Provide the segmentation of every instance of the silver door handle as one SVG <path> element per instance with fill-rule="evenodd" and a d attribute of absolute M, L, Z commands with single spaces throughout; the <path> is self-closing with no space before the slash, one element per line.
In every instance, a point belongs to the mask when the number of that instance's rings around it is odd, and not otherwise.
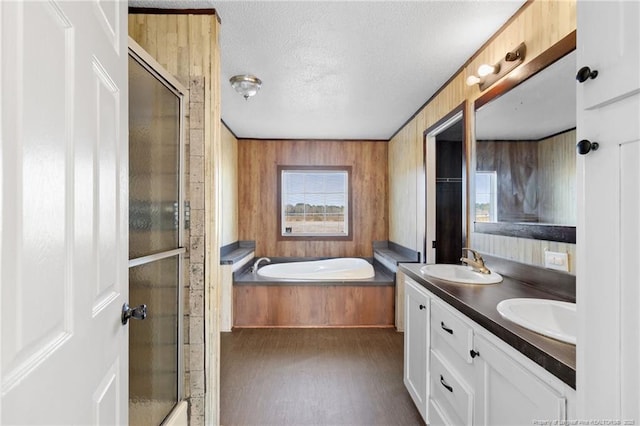
<path fill-rule="evenodd" d="M 129 318 L 144 320 L 147 316 L 147 305 L 143 304 L 133 308 L 130 307 L 128 303 L 125 302 L 122 308 L 121 321 L 123 325 L 127 325 Z"/>

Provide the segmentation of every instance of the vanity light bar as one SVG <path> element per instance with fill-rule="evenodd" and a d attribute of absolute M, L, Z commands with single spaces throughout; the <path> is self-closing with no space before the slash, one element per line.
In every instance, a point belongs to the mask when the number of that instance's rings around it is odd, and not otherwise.
<path fill-rule="evenodd" d="M 481 64 L 477 71 L 477 75 L 471 75 L 467 78 L 466 83 L 469 87 L 479 83 L 479 88 L 483 91 L 507 74 L 523 62 L 526 54 L 526 46 L 523 41 L 521 44 L 511 51 L 506 53 L 500 61 L 493 65 L 485 64 Z"/>

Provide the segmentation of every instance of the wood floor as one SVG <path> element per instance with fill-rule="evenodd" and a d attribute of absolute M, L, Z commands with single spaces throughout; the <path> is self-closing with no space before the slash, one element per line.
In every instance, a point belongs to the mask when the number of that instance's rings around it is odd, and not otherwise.
<path fill-rule="evenodd" d="M 221 377 L 220 420 L 223 425 L 425 425 L 402 383 L 403 335 L 392 329 L 241 329 L 221 335 Z"/>

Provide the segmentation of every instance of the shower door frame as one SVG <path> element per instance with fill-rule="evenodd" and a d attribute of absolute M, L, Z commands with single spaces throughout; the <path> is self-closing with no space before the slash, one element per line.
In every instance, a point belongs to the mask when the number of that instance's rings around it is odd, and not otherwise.
<path fill-rule="evenodd" d="M 135 41 L 129 36 L 128 55 L 143 67 L 177 97 L 179 102 L 179 171 L 178 198 L 178 248 L 129 260 L 129 268 L 146 264 L 163 259 L 178 256 L 178 284 L 177 301 L 178 305 L 177 324 L 177 367 L 178 373 L 177 382 L 177 400 L 171 412 L 167 413 L 165 420 L 170 417 L 172 413 L 184 398 L 184 348 L 183 323 L 184 311 L 183 294 L 185 257 L 186 249 L 184 245 L 185 213 L 185 191 L 184 187 L 185 181 L 185 142 L 184 138 L 185 128 L 186 106 L 189 102 L 189 93 L 187 89 Z"/>

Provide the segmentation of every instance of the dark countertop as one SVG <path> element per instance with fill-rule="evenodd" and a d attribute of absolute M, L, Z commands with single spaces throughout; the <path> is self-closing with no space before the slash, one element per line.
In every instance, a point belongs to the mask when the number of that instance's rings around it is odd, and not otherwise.
<path fill-rule="evenodd" d="M 253 248 L 238 248 L 220 258 L 220 265 L 231 265 L 238 262 L 247 256 L 251 254 L 254 250 Z"/>
<path fill-rule="evenodd" d="M 396 265 L 400 263 L 417 262 L 419 261 L 419 253 L 390 241 L 374 241 L 373 244 L 374 258 L 376 254 L 383 258 L 392 265 Z"/>
<path fill-rule="evenodd" d="M 220 248 L 220 265 L 232 265 L 240 261 L 250 254 L 255 251 L 255 241 L 237 241 L 233 243 Z"/>
<path fill-rule="evenodd" d="M 567 301 L 573 300 L 548 293 L 523 282 L 503 275 L 504 279 L 502 283 L 491 285 L 474 285 L 456 284 L 426 276 L 419 271 L 424 264 L 408 263 L 399 265 L 400 270 L 434 294 L 492 333 L 561 380 L 575 389 L 576 371 L 576 349 L 574 345 L 565 343 L 543 336 L 502 318 L 495 307 L 502 300 L 513 298 L 540 298 Z"/>

